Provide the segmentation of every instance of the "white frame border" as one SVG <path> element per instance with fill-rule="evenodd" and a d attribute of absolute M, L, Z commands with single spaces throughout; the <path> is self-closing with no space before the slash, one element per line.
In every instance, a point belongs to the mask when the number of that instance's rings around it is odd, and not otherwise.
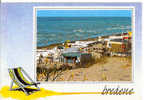
<path fill-rule="evenodd" d="M 126 10 L 131 9 L 132 11 L 132 22 L 131 20 L 132 26 L 131 25 L 132 29 L 132 80 L 130 81 L 84 81 L 86 82 L 78 81 L 65 81 L 57 82 L 59 81 L 53 82 L 43 82 L 39 81 L 42 83 L 48 83 L 46 84 L 53 83 L 59 84 L 63 83 L 62 84 L 66 83 L 69 84 L 73 83 L 80 84 L 82 83 L 83 84 L 87 83 L 85 84 L 93 83 L 91 84 L 100 83 L 111 83 L 109 84 L 114 83 L 114 84 L 117 83 L 134 83 L 135 81 L 135 71 L 134 73 L 135 67 L 135 7 L 133 6 L 92 6 L 94 7 L 90 6 L 39 6 L 35 7 L 34 5 L 33 10 L 33 56 L 34 66 L 33 64 L 34 70 L 34 80 L 37 81 L 36 78 L 36 59 L 37 37 L 37 22 L 36 18 L 37 12 L 36 14 L 37 9 L 46 10 L 80 10 L 78 9 L 83 10 L 98 10 L 96 9 L 101 10 Z"/>

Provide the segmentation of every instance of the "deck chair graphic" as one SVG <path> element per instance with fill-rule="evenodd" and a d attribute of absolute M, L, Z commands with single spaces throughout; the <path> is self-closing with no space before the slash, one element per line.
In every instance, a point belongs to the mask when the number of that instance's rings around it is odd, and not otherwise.
<path fill-rule="evenodd" d="M 37 83 L 32 80 L 24 70 L 20 67 L 17 68 L 10 68 L 8 69 L 9 73 L 10 76 L 12 80 L 10 88 L 10 91 L 15 90 L 23 91 L 26 95 L 29 95 L 34 92 L 39 91 L 40 91 L 40 89 L 37 85 L 41 83 Z M 13 88 L 13 84 L 16 83 L 14 84 L 18 86 L 18 88 Z"/>

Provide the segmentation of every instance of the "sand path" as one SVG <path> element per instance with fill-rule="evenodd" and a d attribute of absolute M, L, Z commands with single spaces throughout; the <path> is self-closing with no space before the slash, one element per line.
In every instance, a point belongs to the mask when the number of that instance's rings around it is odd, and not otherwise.
<path fill-rule="evenodd" d="M 57 81 L 131 81 L 132 79 L 132 65 L 130 60 L 125 58 L 119 57 L 108 57 L 107 59 L 106 57 L 106 62 L 104 63 L 98 63 L 93 65 L 88 68 L 80 68 L 69 70 L 67 70 L 63 72 L 62 73 L 56 80 Z"/>

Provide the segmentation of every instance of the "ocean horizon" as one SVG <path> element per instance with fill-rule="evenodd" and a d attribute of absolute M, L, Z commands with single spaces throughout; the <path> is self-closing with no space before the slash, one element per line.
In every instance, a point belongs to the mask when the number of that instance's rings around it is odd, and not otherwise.
<path fill-rule="evenodd" d="M 41 47 L 51 45 L 51 44 L 62 43 L 66 41 L 67 40 L 75 41 L 78 40 L 82 40 L 90 38 L 95 38 L 99 36 L 105 36 L 115 34 L 119 34 L 125 32 L 131 31 L 131 17 L 37 17 L 37 47 Z"/>

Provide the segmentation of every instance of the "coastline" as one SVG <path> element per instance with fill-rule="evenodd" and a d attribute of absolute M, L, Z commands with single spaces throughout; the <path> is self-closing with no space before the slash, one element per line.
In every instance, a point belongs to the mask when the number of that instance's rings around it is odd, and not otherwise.
<path fill-rule="evenodd" d="M 51 44 L 47 46 L 36 47 L 38 48 L 36 49 L 45 49 L 43 50 L 47 49 L 51 49 L 57 46 L 62 46 L 64 44 L 62 43 L 54 43 L 56 44 Z M 95 41 L 99 38 L 97 37 L 93 37 L 95 38 L 91 38 L 80 40 L 71 41 L 71 43 L 74 43 L 76 41 Z M 101 38 L 108 38 L 110 36 L 116 35 L 115 36 L 119 34 L 111 34 L 113 35 L 101 36 Z"/>
<path fill-rule="evenodd" d="M 79 56 L 81 57 L 74 55 L 73 57 L 73 53 L 62 55 L 60 54 L 64 52 L 61 52 L 51 48 L 53 48 L 57 46 L 63 46 L 63 43 L 59 43 L 53 44 L 43 47 L 39 47 L 37 48 L 42 50 L 38 50 L 38 56 L 40 56 L 39 54 L 43 54 L 43 56 L 37 63 L 37 71 L 38 69 L 37 76 L 37 80 L 40 81 L 131 81 L 132 79 L 132 62 L 131 53 L 128 48 L 130 47 L 131 43 L 127 41 L 127 43 L 123 45 L 123 37 L 128 36 L 128 32 L 124 34 L 114 34 L 110 35 L 91 38 L 81 40 L 77 40 L 69 42 L 66 42 L 71 44 L 76 42 L 77 43 L 76 41 L 84 41 L 86 42 L 81 42 L 86 44 L 87 42 L 91 44 L 87 46 L 83 49 L 81 49 L 81 53 L 83 53 L 87 54 L 87 55 Z M 79 59 L 80 63 L 77 63 L 75 59 Z M 49 51 L 48 49 L 52 49 L 54 52 L 53 51 L 51 55 L 51 50 Z M 106 40 L 113 39 L 113 41 L 108 41 Z M 122 48 L 122 45 L 126 46 L 124 47 L 125 49 Z M 103 41 L 107 41 L 104 44 Z M 108 44 L 109 42 L 110 46 L 106 44 Z M 88 55 L 92 56 L 91 57 L 87 56 Z M 73 45 L 73 46 L 77 46 L 78 45 Z M 45 52 L 45 50 L 48 50 L 48 51 Z M 54 70 L 55 71 L 57 72 L 55 74 Z M 44 49 L 44 52 L 40 52 L 43 51 Z M 127 38 L 130 39 L 132 38 Z M 70 62 L 67 61 L 72 61 Z"/>

